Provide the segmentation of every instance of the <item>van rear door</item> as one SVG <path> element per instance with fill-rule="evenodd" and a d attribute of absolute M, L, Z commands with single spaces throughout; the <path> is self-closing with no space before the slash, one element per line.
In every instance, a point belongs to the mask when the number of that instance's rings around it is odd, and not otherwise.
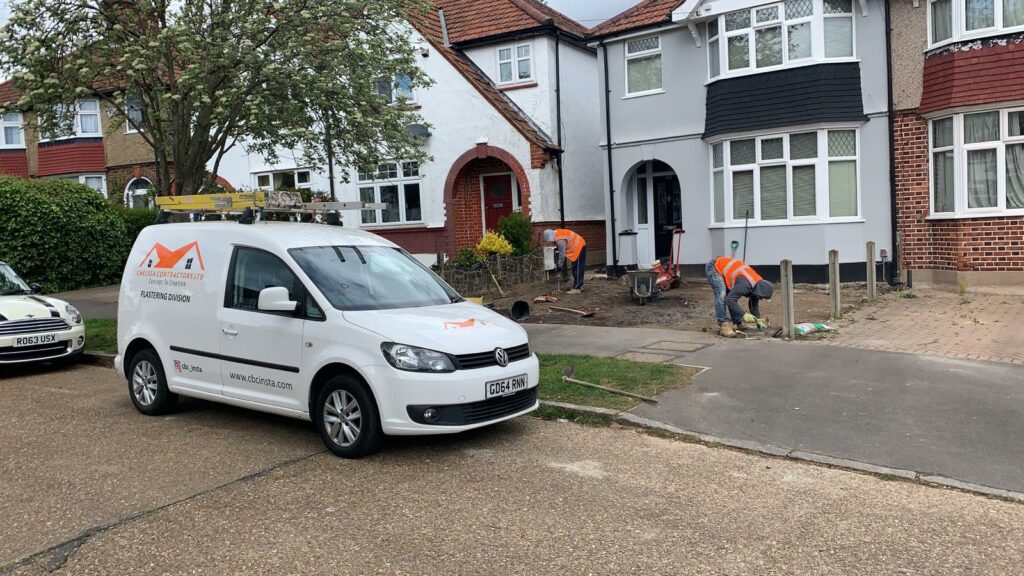
<path fill-rule="evenodd" d="M 305 374 L 301 367 L 306 293 L 299 279 L 280 258 L 266 251 L 248 247 L 236 247 L 231 261 L 224 304 L 218 314 L 220 330 L 223 394 L 228 397 L 305 412 L 310 374 Z M 295 313 L 260 311 L 258 307 L 259 292 L 270 287 L 287 287 L 291 299 L 299 304 Z"/>

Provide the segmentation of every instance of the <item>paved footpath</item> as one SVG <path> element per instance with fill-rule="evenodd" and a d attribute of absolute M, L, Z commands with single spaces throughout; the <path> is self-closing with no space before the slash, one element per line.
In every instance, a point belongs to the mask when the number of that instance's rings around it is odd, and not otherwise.
<path fill-rule="evenodd" d="M 1012 364 L 959 360 L 846 348 L 810 343 L 789 343 L 772 340 L 726 340 L 703 333 L 648 329 L 547 325 L 527 325 L 536 351 L 603 355 L 710 367 L 689 386 L 660 395 L 658 406 L 641 405 L 632 412 L 689 431 L 764 445 L 770 449 L 794 450 L 934 475 L 1024 493 L 1024 442 L 1024 367 Z"/>

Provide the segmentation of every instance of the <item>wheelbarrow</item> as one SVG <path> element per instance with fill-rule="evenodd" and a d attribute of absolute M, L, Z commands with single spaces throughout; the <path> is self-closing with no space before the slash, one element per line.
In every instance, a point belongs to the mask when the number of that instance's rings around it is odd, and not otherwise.
<path fill-rule="evenodd" d="M 645 270 L 627 271 L 628 283 L 630 291 L 630 299 L 638 301 L 639 305 L 644 305 L 650 300 L 654 298 L 654 294 L 657 289 L 656 285 L 659 275 L 658 270 Z"/>

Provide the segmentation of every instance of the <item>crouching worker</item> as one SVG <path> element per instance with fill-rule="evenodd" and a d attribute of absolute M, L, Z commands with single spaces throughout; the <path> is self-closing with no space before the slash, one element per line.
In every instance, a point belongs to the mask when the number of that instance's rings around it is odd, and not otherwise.
<path fill-rule="evenodd" d="M 586 242 L 582 236 L 568 229 L 549 229 L 544 231 L 544 242 L 556 244 L 556 260 L 557 270 L 561 271 L 566 260 L 572 263 L 573 285 L 568 294 L 580 294 L 583 288 L 586 259 Z"/>
<path fill-rule="evenodd" d="M 758 326 L 743 322 L 744 312 L 739 300 L 743 297 L 749 297 L 749 312 L 757 319 L 761 319 L 759 305 L 760 299 L 771 299 L 774 292 L 774 285 L 760 276 L 754 269 L 741 260 L 725 257 L 721 257 L 708 262 L 706 266 L 706 274 L 715 296 L 716 317 L 720 327 L 719 334 L 725 337 L 733 337 L 737 335 L 736 330 L 756 330 Z"/>

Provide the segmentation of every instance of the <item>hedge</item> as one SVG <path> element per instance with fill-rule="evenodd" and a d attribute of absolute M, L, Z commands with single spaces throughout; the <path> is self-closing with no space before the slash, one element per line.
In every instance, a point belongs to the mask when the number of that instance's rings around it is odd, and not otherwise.
<path fill-rule="evenodd" d="M 0 177 L 0 259 L 10 265 L 28 282 L 39 283 L 47 293 L 118 283 L 133 239 L 118 209 L 89 187 L 64 179 L 25 179 Z"/>

